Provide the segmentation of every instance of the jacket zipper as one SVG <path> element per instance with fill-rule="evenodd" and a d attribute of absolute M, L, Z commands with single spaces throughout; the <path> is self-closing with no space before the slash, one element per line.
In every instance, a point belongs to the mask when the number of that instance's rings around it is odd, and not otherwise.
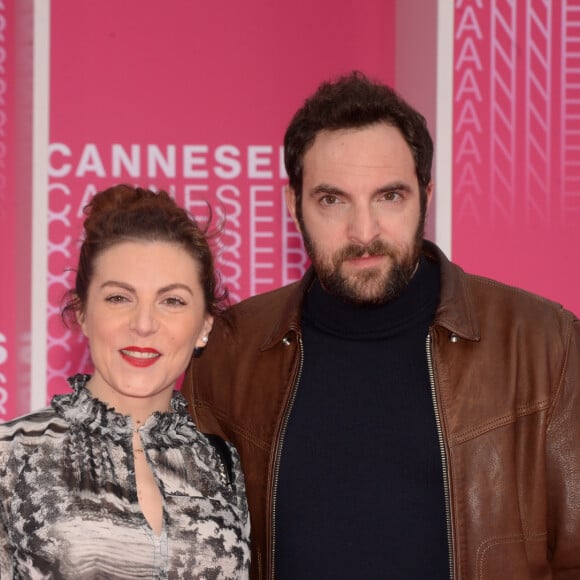
<path fill-rule="evenodd" d="M 281 458 L 281 452 L 290 415 L 295 399 L 303 368 L 304 355 L 302 339 L 298 337 L 299 348 L 300 354 L 298 371 L 293 386 L 293 390 L 291 394 L 283 420 L 276 448 L 276 453 L 274 465 L 273 483 L 272 490 L 272 523 L 271 527 L 272 533 L 272 540 L 271 559 L 269 575 L 271 580 L 274 580 L 275 574 L 275 553 L 276 531 L 276 512 L 277 490 Z"/>
<path fill-rule="evenodd" d="M 448 467 L 447 453 L 441 423 L 440 408 L 435 386 L 432 351 L 431 345 L 432 341 L 431 333 L 429 333 L 426 342 L 426 349 L 429 378 L 439 444 L 442 462 L 443 482 L 447 533 L 449 570 L 450 580 L 453 580 L 455 575 L 454 567 L 453 546 L 453 527 L 451 515 L 450 498 L 450 491 Z"/>
<path fill-rule="evenodd" d="M 428 334 L 426 345 L 428 371 L 437 431 L 442 463 L 445 508 L 448 545 L 448 555 L 450 580 L 454 580 L 453 538 L 452 521 L 450 511 L 450 500 L 449 479 L 447 457 L 440 417 L 439 403 L 436 392 L 431 349 L 431 334 Z M 304 358 L 302 341 L 299 337 L 300 358 L 298 370 L 289 401 L 283 420 L 277 445 L 274 467 L 272 494 L 272 539 L 270 579 L 274 580 L 275 558 L 276 513 L 277 488 L 281 458 L 281 452 L 290 415 L 296 396 L 302 372 Z"/>

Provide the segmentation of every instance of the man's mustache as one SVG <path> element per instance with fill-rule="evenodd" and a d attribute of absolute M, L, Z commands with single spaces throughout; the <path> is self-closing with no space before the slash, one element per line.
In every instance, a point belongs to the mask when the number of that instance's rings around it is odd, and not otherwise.
<path fill-rule="evenodd" d="M 364 256 L 372 257 L 383 256 L 395 257 L 394 252 L 390 245 L 381 240 L 376 240 L 368 244 L 350 244 L 342 248 L 336 257 L 340 261 L 360 258 Z"/>

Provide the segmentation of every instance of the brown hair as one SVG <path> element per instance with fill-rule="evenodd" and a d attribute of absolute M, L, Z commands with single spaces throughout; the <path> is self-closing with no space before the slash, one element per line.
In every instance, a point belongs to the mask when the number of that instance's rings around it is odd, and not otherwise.
<path fill-rule="evenodd" d="M 398 129 L 409 146 L 414 157 L 416 173 L 421 194 L 421 206 L 425 209 L 427 198 L 427 187 L 431 180 L 431 170 L 433 154 L 433 143 L 426 124 L 425 118 L 405 101 L 391 88 L 381 83 L 373 81 L 360 72 L 354 71 L 331 82 L 324 82 L 296 113 L 286 131 L 284 139 L 285 163 L 290 185 L 295 192 L 297 213 L 301 216 L 301 204 L 304 155 L 313 144 L 318 132 L 354 128 L 361 128 L 380 123 L 384 123 Z"/>
<path fill-rule="evenodd" d="M 157 192 L 123 184 L 114 186 L 96 194 L 85 208 L 84 235 L 76 275 L 75 287 L 66 294 L 61 315 L 65 323 L 76 323 L 76 314 L 83 311 L 86 305 L 88 290 L 93 274 L 95 261 L 99 254 L 118 243 L 132 240 L 159 241 L 177 244 L 187 251 L 199 266 L 199 276 L 204 295 L 207 312 L 215 316 L 224 309 L 228 291 L 222 289 L 214 267 L 213 258 L 208 239 L 212 236 L 208 233 L 211 215 L 204 229 L 164 191 Z"/>

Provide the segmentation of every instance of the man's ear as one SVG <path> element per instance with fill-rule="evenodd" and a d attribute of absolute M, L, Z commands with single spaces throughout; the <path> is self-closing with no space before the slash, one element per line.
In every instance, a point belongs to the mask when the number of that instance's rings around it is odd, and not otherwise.
<path fill-rule="evenodd" d="M 287 185 L 284 190 L 286 205 L 291 217 L 292 218 L 297 229 L 300 233 L 301 230 L 299 222 L 297 218 L 297 213 L 296 209 L 297 199 L 296 194 L 293 188 Z"/>
<path fill-rule="evenodd" d="M 430 181 L 426 188 L 426 210 L 428 210 L 432 201 L 433 193 L 434 186 L 433 181 Z"/>

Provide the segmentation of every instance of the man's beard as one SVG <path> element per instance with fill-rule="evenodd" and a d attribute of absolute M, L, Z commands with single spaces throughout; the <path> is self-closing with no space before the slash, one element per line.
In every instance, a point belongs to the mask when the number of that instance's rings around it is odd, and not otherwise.
<path fill-rule="evenodd" d="M 315 271 L 323 287 L 327 292 L 348 303 L 359 305 L 379 305 L 384 304 L 396 298 L 406 289 L 416 270 L 423 240 L 425 216 L 423 211 L 415 235 L 410 247 L 398 248 L 382 240 L 376 240 L 367 245 L 355 244 L 348 244 L 338 251 L 330 258 L 320 256 L 301 218 L 300 223 L 304 244 Z M 363 256 L 386 256 L 390 258 L 391 263 L 387 268 L 371 267 L 347 276 L 342 273 L 341 267 L 346 260 L 359 258 Z"/>

